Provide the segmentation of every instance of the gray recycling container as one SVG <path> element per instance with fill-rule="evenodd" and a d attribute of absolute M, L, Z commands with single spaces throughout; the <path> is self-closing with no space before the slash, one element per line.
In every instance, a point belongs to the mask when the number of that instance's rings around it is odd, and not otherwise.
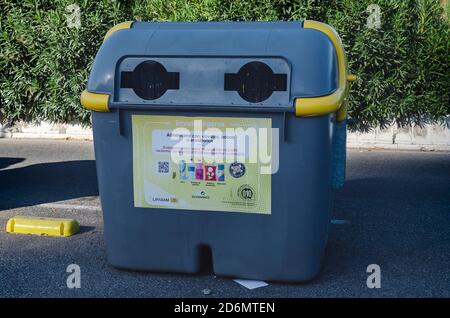
<path fill-rule="evenodd" d="M 298 22 L 240 22 L 168 23 L 128 22 L 119 24 L 109 31 L 95 58 L 87 86 L 81 97 L 82 105 L 91 110 L 99 188 L 103 213 L 107 255 L 110 264 L 119 268 L 154 271 L 196 273 L 208 266 L 217 275 L 251 279 L 297 282 L 311 280 L 319 271 L 327 241 L 333 190 L 333 173 L 342 179 L 345 162 L 345 126 L 348 83 L 355 77 L 348 74 L 344 50 L 336 32 L 326 24 L 313 21 Z"/>

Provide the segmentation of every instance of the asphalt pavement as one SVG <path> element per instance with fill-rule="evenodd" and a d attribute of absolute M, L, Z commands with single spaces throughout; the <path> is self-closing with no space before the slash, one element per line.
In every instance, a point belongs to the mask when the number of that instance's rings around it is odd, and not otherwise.
<path fill-rule="evenodd" d="M 370 150 L 348 150 L 347 182 L 344 188 L 336 192 L 328 245 L 321 274 L 314 281 L 303 284 L 288 284 L 270 283 L 265 287 L 249 290 L 228 278 L 215 277 L 211 272 L 193 275 L 123 271 L 109 266 L 106 259 L 103 235 L 102 213 L 100 208 L 92 143 L 87 141 L 0 139 L 0 297 L 270 297 L 450 297 L 450 153 Z M 77 219 L 81 225 L 80 233 L 69 238 L 6 234 L 5 227 L 7 220 L 16 215 L 68 217 Z M 381 267 L 381 289 L 369 289 L 366 284 L 367 268 L 372 263 Z M 69 275 L 66 271 L 69 264 L 78 264 L 81 270 L 81 289 L 69 289 L 65 283 Z"/>

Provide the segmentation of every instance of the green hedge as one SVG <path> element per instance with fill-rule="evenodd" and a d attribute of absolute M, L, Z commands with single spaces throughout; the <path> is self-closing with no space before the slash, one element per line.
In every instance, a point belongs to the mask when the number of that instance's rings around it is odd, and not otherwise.
<path fill-rule="evenodd" d="M 398 124 L 419 123 L 438 120 L 449 114 L 450 71 L 449 66 L 449 26 L 445 11 L 440 0 L 413 0 L 409 1 L 381 0 L 301 0 L 294 1 L 286 0 L 145 0 L 141 1 L 33 0 L 0 0 L 0 119 L 64 122 L 89 124 L 90 116 L 79 104 L 79 96 L 85 86 L 91 64 L 104 35 L 110 27 L 119 22 L 128 20 L 163 21 L 264 20 L 301 20 L 306 18 L 326 22 L 336 28 L 342 38 L 348 54 L 350 70 L 361 78 L 351 86 L 350 114 L 355 129 L 365 129 L 397 120 Z M 67 6 L 75 3 L 81 8 L 81 28 L 68 28 L 66 20 Z M 366 23 L 369 13 L 366 7 L 375 2 L 381 9 L 381 28 L 367 28 Z"/>

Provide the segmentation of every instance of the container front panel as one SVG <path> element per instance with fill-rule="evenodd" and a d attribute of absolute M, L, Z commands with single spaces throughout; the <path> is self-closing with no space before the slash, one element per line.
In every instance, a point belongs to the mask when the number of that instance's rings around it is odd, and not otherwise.
<path fill-rule="evenodd" d="M 321 259 L 326 243 L 331 205 L 330 172 L 330 116 L 310 118 L 297 118 L 292 115 L 239 112 L 159 111 L 130 111 L 93 114 L 94 140 L 100 193 L 104 217 L 107 252 L 109 261 L 114 266 L 133 269 L 184 272 L 193 273 L 199 270 L 206 256 L 205 249 L 211 249 L 213 269 L 216 274 L 254 279 L 289 281 L 302 281 L 310 279 L 319 271 Z M 164 206 L 144 207 L 136 206 L 135 177 L 145 176 L 145 172 L 133 165 L 133 141 L 134 135 L 133 118 L 151 118 L 139 116 L 156 116 L 160 119 L 174 116 L 179 119 L 207 118 L 211 122 L 243 123 L 258 122 L 264 127 L 279 128 L 279 164 L 277 172 L 270 176 L 270 192 L 262 187 L 267 183 L 261 183 L 259 190 L 269 197 L 270 213 L 248 213 L 244 211 L 224 212 L 223 206 L 201 205 L 196 210 L 194 201 L 189 209 L 168 208 Z M 174 178 L 180 181 L 180 168 L 173 166 Z M 166 164 L 159 165 L 152 167 L 165 172 L 167 168 Z M 144 145 L 143 149 L 151 154 L 153 149 L 151 144 Z M 147 156 L 149 168 L 154 164 L 152 156 Z M 207 181 L 203 175 L 202 185 L 206 186 Z M 209 180 L 217 187 L 218 181 Z M 150 129 L 152 135 L 157 129 Z M 146 154 L 139 159 L 146 160 Z M 217 179 L 218 164 L 215 169 Z"/>

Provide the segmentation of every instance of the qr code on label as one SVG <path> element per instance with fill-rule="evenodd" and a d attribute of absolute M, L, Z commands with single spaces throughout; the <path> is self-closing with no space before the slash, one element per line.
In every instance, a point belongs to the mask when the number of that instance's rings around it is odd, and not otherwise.
<path fill-rule="evenodd" d="M 158 173 L 162 174 L 166 174 L 169 173 L 169 162 L 167 161 L 158 161 L 157 164 L 157 169 Z"/>

